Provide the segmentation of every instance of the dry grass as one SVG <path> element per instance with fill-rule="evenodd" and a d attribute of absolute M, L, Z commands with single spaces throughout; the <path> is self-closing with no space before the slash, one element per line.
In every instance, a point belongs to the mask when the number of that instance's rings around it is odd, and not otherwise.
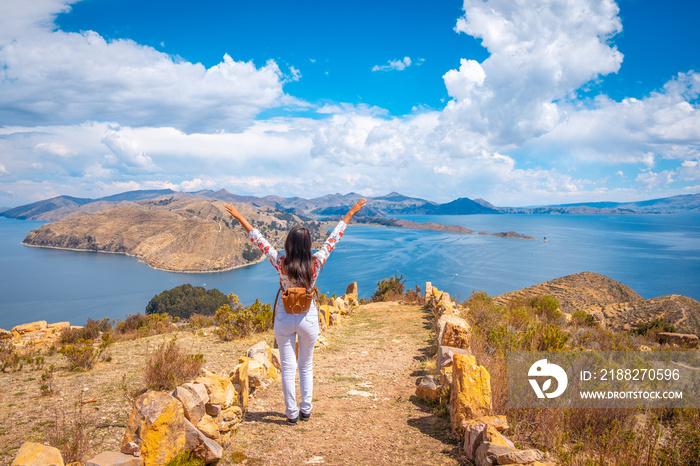
<path fill-rule="evenodd" d="M 509 435 L 518 446 L 535 448 L 553 453 L 563 465 L 675 465 L 700 464 L 700 427 L 698 410 L 624 409 L 513 409 L 508 407 L 508 388 L 507 356 L 509 351 L 593 350 L 610 351 L 635 350 L 638 343 L 638 337 L 625 333 L 613 333 L 598 326 L 581 314 L 568 321 L 557 311 L 550 297 L 512 301 L 505 306 L 495 306 L 489 297 L 482 293 L 476 293 L 465 303 L 469 310 L 466 317 L 472 327 L 471 351 L 490 372 L 494 412 L 507 415 L 511 428 Z"/>
<path fill-rule="evenodd" d="M 144 377 L 146 388 L 154 390 L 171 390 L 179 385 L 196 377 L 205 362 L 203 354 L 185 354 L 177 343 L 177 336 L 168 341 L 161 344 L 153 353 L 146 362 L 145 373 Z"/>

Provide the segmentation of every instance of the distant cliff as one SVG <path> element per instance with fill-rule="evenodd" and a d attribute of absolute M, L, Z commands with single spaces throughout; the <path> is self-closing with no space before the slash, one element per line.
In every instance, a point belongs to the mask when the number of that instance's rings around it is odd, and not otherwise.
<path fill-rule="evenodd" d="M 243 229 L 230 216 L 224 209 L 224 203 L 198 199 L 163 199 L 103 205 L 102 209 L 94 212 L 91 204 L 58 221 L 47 224 L 30 232 L 23 241 L 25 245 L 100 252 L 119 253 L 135 256 L 148 265 L 158 269 L 183 272 L 209 272 L 225 270 L 254 263 L 262 257 L 260 251 L 250 244 Z M 291 224 L 302 221 L 292 214 L 267 207 L 262 208 L 250 205 L 240 207 L 251 223 L 263 233 L 271 243 L 281 245 Z M 325 231 L 317 221 L 308 223 L 315 241 L 324 239 Z"/>

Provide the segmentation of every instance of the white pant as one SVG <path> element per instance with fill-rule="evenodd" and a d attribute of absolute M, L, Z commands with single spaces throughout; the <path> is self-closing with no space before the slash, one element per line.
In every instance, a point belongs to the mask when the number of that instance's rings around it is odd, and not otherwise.
<path fill-rule="evenodd" d="M 290 314 L 286 313 L 283 306 L 279 304 L 276 314 L 274 325 L 274 333 L 280 353 L 282 380 L 282 387 L 286 408 L 286 416 L 290 419 L 298 418 L 299 410 L 306 414 L 310 413 L 312 409 L 313 377 L 312 359 L 315 345 L 319 332 L 319 322 L 318 311 L 314 302 L 307 313 L 299 314 Z M 297 409 L 295 385 L 297 366 L 299 370 L 300 388 L 302 401 Z M 295 350 L 297 335 L 298 337 L 298 359 Z"/>

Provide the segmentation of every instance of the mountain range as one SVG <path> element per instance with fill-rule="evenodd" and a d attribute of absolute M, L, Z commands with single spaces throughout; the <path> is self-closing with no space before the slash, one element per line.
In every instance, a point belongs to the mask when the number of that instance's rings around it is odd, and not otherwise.
<path fill-rule="evenodd" d="M 75 212 L 96 212 L 108 206 L 125 202 L 134 202 L 143 200 L 196 198 L 233 203 L 248 203 L 258 207 L 268 207 L 285 211 L 302 216 L 335 216 L 345 214 L 351 205 L 364 196 L 354 193 L 343 195 L 337 193 L 310 199 L 270 195 L 262 197 L 237 195 L 223 189 L 217 191 L 205 190 L 187 193 L 166 189 L 130 191 L 96 199 L 60 196 L 5 210 L 0 216 L 21 219 L 47 221 L 55 221 Z M 456 215 L 513 213 L 518 214 L 613 214 L 700 212 L 700 194 L 681 195 L 672 197 L 633 202 L 598 202 L 525 207 L 497 207 L 482 199 L 461 198 L 442 204 L 393 192 L 384 196 L 370 197 L 362 214 L 369 217 L 385 217 L 395 215 Z"/>

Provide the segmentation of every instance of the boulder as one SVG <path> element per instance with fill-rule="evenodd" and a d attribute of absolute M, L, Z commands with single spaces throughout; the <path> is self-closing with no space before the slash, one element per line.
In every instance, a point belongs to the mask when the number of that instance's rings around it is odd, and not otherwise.
<path fill-rule="evenodd" d="M 468 354 L 455 354 L 453 361 L 453 380 L 450 399 L 451 413 L 451 424 L 453 432 L 458 438 L 462 438 L 464 434 L 463 427 L 463 421 L 491 414 L 492 404 L 490 381 L 490 375 L 484 367 L 477 365 L 475 357 Z"/>
<path fill-rule="evenodd" d="M 13 466 L 64 466 L 64 462 L 61 453 L 57 448 L 33 442 L 24 442 L 21 446 L 14 460 L 11 464 Z"/>
<path fill-rule="evenodd" d="M 357 282 L 352 282 L 354 283 L 349 284 L 347 288 L 346 289 L 345 295 L 348 296 L 353 297 L 358 300 L 358 287 Z"/>
<path fill-rule="evenodd" d="M 38 321 L 36 322 L 28 323 L 15 326 L 11 331 L 16 332 L 20 335 L 23 335 L 27 333 L 40 331 L 47 327 L 47 321 Z"/>
<path fill-rule="evenodd" d="M 424 400 L 428 401 L 435 402 L 439 401 L 440 395 L 439 389 L 432 376 L 427 376 L 422 378 L 421 378 L 415 392 L 416 396 Z"/>
<path fill-rule="evenodd" d="M 281 371 L 281 359 L 280 355 L 279 350 L 280 349 L 276 348 L 272 350 L 271 355 L 271 361 L 274 367 L 279 371 Z"/>
<path fill-rule="evenodd" d="M 138 398 L 130 415 L 122 442 L 122 447 L 131 441 L 139 446 L 144 466 L 163 465 L 176 456 L 185 446 L 185 420 L 184 411 L 181 403 L 170 395 L 162 392 L 149 391 Z"/>
<path fill-rule="evenodd" d="M 57 322 L 59 323 L 48 324 L 47 327 L 49 329 L 55 333 L 59 333 L 65 329 L 70 328 L 70 323 L 68 322 Z"/>
<path fill-rule="evenodd" d="M 431 282 L 425 282 L 424 295 L 425 298 L 427 299 L 432 293 L 432 286 Z"/>
<path fill-rule="evenodd" d="M 207 437 L 211 439 L 216 440 L 220 438 L 220 434 L 219 427 L 217 420 L 213 417 L 207 414 L 196 424 L 196 428 L 200 431 Z"/>
<path fill-rule="evenodd" d="M 474 462 L 476 458 L 476 450 L 484 442 L 484 433 L 488 427 L 492 427 L 497 431 L 503 431 L 508 429 L 508 424 L 505 416 L 485 416 L 465 421 L 462 426 L 465 432 L 463 445 L 466 457 L 469 461 Z M 504 438 L 507 446 L 513 446 L 512 443 L 508 444 L 509 440 Z"/>
<path fill-rule="evenodd" d="M 99 454 L 85 463 L 85 466 L 141 466 L 143 463 L 143 458 L 125 454 L 121 452 L 107 451 Z"/>
<path fill-rule="evenodd" d="M 349 309 L 345 301 L 342 297 L 337 297 L 333 302 L 333 307 L 335 307 L 341 315 L 345 315 L 349 314 Z"/>
<path fill-rule="evenodd" d="M 326 329 L 329 327 L 330 323 L 331 306 L 325 304 L 318 307 L 319 312 L 319 320 L 321 329 Z"/>
<path fill-rule="evenodd" d="M 11 331 L 3 330 L 5 329 L 0 329 L 0 340 L 8 339 L 12 338 L 13 334 Z"/>
<path fill-rule="evenodd" d="M 241 358 L 238 365 L 237 365 L 232 374 L 232 381 L 239 395 L 238 405 L 244 410 L 247 409 L 248 398 L 250 389 L 248 369 L 249 367 L 248 358 Z"/>
<path fill-rule="evenodd" d="M 261 341 L 256 344 L 248 350 L 246 355 L 250 358 L 254 358 L 258 354 L 262 354 L 267 360 L 271 360 L 271 348 L 269 344 L 265 341 Z"/>
<path fill-rule="evenodd" d="M 455 354 L 470 354 L 466 349 L 454 347 L 446 346 L 439 346 L 438 349 L 436 364 L 436 373 L 439 374 L 446 367 L 451 367 L 453 363 L 453 359 Z"/>
<path fill-rule="evenodd" d="M 593 310 L 588 313 L 592 318 L 595 323 L 599 324 L 602 328 L 606 328 L 606 318 L 603 312 L 599 310 Z"/>
<path fill-rule="evenodd" d="M 471 336 L 470 326 L 463 318 L 453 315 L 447 314 L 440 317 L 437 324 L 438 336 L 438 346 L 448 346 L 468 350 Z"/>
<path fill-rule="evenodd" d="M 659 343 L 664 344 L 680 346 L 685 346 L 689 348 L 694 348 L 698 346 L 698 336 L 691 334 L 685 334 L 665 332 L 658 333 Z"/>
<path fill-rule="evenodd" d="M 233 406 L 225 410 L 221 411 L 220 415 L 216 418 L 219 423 L 219 427 L 220 431 L 225 432 L 230 431 L 234 426 L 242 421 L 243 417 L 243 412 L 241 408 L 237 406 Z"/>
<path fill-rule="evenodd" d="M 220 414 L 222 410 L 220 405 L 216 404 L 207 403 L 205 406 L 205 414 L 207 414 L 213 417 L 215 417 L 219 415 Z"/>
<path fill-rule="evenodd" d="M 329 326 L 335 326 L 340 325 L 341 321 L 341 313 L 334 309 L 333 307 L 333 312 L 330 313 L 329 320 Z"/>
<path fill-rule="evenodd" d="M 204 385 L 209 396 L 209 402 L 213 404 L 219 404 L 224 409 L 232 405 L 238 401 L 238 395 L 230 379 L 229 378 L 211 373 L 207 373 L 206 375 L 198 377 L 195 382 Z"/>
<path fill-rule="evenodd" d="M 248 377 L 248 383 L 250 388 L 257 388 L 266 386 L 265 381 L 268 371 L 265 367 L 263 363 L 258 360 L 249 358 L 245 358 L 248 365 L 247 369 Z M 243 358 L 239 359 L 239 363 L 240 362 Z M 222 406 L 224 408 L 228 406 Z"/>
<path fill-rule="evenodd" d="M 185 426 L 186 436 L 186 441 L 184 449 L 193 453 L 195 457 L 205 460 L 208 463 L 212 463 L 218 461 L 223 456 L 223 449 L 221 445 L 206 436 L 191 423 L 187 421 Z"/>
<path fill-rule="evenodd" d="M 205 413 L 205 405 L 210 401 L 205 385 L 198 383 L 186 383 L 179 386 L 173 391 L 172 396 L 180 401 L 183 405 L 184 413 L 188 420 L 195 424 L 200 420 Z"/>

